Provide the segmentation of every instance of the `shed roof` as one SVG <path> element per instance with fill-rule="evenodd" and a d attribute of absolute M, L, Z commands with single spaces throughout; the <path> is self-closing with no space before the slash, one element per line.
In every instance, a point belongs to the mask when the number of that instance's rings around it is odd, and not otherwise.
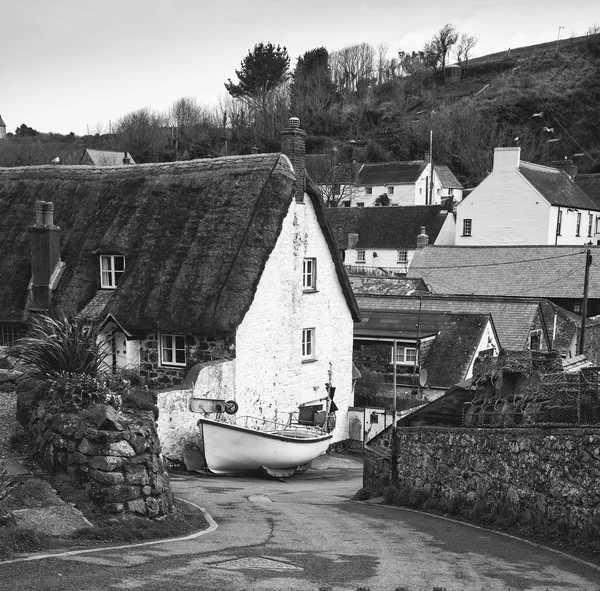
<path fill-rule="evenodd" d="M 83 153 L 80 159 L 80 164 L 87 154 L 95 166 L 123 166 L 123 160 L 125 156 L 125 151 L 112 151 L 98 150 L 86 148 Z M 130 164 L 135 164 L 131 154 L 127 152 L 127 158 L 130 160 Z"/>
<path fill-rule="evenodd" d="M 52 299 L 61 309 L 80 311 L 89 304 L 94 315 L 111 315 L 128 330 L 160 329 L 169 332 L 214 334 L 231 332 L 239 325 L 251 303 L 265 264 L 280 234 L 283 221 L 292 202 L 295 178 L 288 159 L 278 154 L 260 154 L 195 161 L 100 168 L 88 166 L 49 166 L 0 169 L 0 276 L 6 279 L 0 284 L 0 320 L 21 320 L 31 273 L 28 227 L 34 222 L 34 202 L 39 199 L 52 200 L 55 206 L 55 223 L 61 227 L 61 257 L 67 266 Z M 96 300 L 98 253 L 126 255 L 126 269 L 112 295 Z M 356 320 L 358 312 L 350 286 L 327 224 L 318 190 L 309 182 L 307 190 L 334 261 L 346 300 Z"/>
<path fill-rule="evenodd" d="M 585 252 L 588 247 L 592 253 L 592 263 L 589 282 L 589 297 L 600 299 L 600 246 L 427 246 L 416 251 L 407 274 L 407 278 L 422 278 L 434 293 L 450 295 L 464 294 L 542 298 L 581 298 L 583 293 L 584 274 L 586 262 Z"/>
<path fill-rule="evenodd" d="M 421 228 L 424 227 L 431 243 L 436 240 L 449 212 L 440 205 L 429 205 L 427 206 L 377 207 L 355 208 L 326 208 L 326 214 L 333 231 L 338 247 L 342 249 L 347 247 L 349 232 L 358 234 L 357 248 L 385 248 L 396 249 L 400 248 L 415 249 L 417 245 L 417 237 L 421 232 Z"/>
<path fill-rule="evenodd" d="M 465 296 L 452 297 L 448 296 L 426 295 L 421 298 L 417 297 L 392 297 L 381 294 L 376 295 L 357 294 L 357 301 L 362 315 L 369 314 L 372 310 L 401 311 L 416 310 L 420 308 L 425 312 L 472 313 L 491 315 L 496 329 L 501 347 L 513 350 L 521 350 L 528 346 L 528 337 L 536 316 L 540 311 L 540 303 L 535 300 Z"/>
<path fill-rule="evenodd" d="M 596 210 L 600 210 L 600 207 L 590 199 L 583 190 L 562 171 L 555 168 L 534 164 L 527 162 L 521 161 L 519 165 L 519 171 L 551 205 L 587 209 Z"/>

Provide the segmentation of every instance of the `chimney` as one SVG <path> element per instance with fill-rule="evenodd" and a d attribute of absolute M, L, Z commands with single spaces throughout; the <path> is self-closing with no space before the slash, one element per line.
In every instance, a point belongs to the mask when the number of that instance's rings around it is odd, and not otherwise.
<path fill-rule="evenodd" d="M 551 162 L 551 166 L 560 170 L 562 170 L 572 181 L 577 172 L 577 167 L 573 165 L 573 161 L 569 159 L 565 158 L 564 160 L 560 161 L 555 161 Z"/>
<path fill-rule="evenodd" d="M 423 248 L 428 245 L 429 236 L 426 233 L 426 229 L 423 225 L 423 227 L 421 227 L 421 232 L 417 237 L 417 249 L 419 249 Z"/>
<path fill-rule="evenodd" d="M 348 247 L 347 245 L 348 250 L 356 249 L 354 248 L 356 247 L 358 240 L 358 234 L 356 233 L 348 233 Z"/>
<path fill-rule="evenodd" d="M 124 151 L 123 165 L 129 165 L 131 162 L 130 157 L 129 159 L 127 151 Z"/>
<path fill-rule="evenodd" d="M 502 173 L 507 172 L 512 172 L 518 170 L 520 162 L 520 147 L 499 147 L 494 149 L 493 173 L 500 172 Z"/>
<path fill-rule="evenodd" d="M 60 228 L 54 225 L 53 213 L 54 207 L 52 202 L 39 201 L 35 202 L 36 222 L 30 229 L 32 257 L 31 261 L 32 271 L 31 292 L 32 308 L 48 310 L 50 305 L 50 295 L 51 279 L 60 260 Z"/>
<path fill-rule="evenodd" d="M 251 154 L 258 154 L 259 152 L 259 148 L 255 146 L 254 145 L 251 149 Z"/>
<path fill-rule="evenodd" d="M 282 152 L 288 157 L 292 164 L 296 178 L 294 194 L 296 202 L 300 203 L 304 203 L 304 196 L 306 180 L 305 161 L 305 143 L 306 133 L 300 127 L 300 120 L 296 117 L 291 117 L 287 128 L 281 132 L 281 144 Z"/>

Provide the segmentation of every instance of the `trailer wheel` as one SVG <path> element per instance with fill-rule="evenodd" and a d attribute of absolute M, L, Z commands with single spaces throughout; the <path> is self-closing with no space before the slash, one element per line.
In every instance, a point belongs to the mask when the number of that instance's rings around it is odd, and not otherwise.
<path fill-rule="evenodd" d="M 237 412 L 239 407 L 237 402 L 233 400 L 230 400 L 225 402 L 225 410 L 226 414 L 230 414 L 230 415 L 238 413 Z"/>

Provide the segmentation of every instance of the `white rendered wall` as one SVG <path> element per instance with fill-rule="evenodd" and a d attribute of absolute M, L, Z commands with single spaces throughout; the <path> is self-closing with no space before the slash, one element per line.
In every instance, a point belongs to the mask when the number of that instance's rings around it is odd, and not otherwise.
<path fill-rule="evenodd" d="M 573 210 L 569 211 L 568 207 L 559 207 L 555 206 L 551 208 L 548 232 L 548 244 L 567 245 L 586 244 L 591 242 L 596 245 L 599 237 L 596 233 L 597 217 L 600 216 L 600 212 L 581 209 Z M 560 235 L 556 235 L 558 214 L 560 210 L 562 214 L 561 230 Z M 580 235 L 577 237 L 577 212 L 581 213 L 581 218 Z M 591 236 L 588 232 L 589 215 L 592 214 L 592 229 Z"/>
<path fill-rule="evenodd" d="M 494 347 L 497 355 L 500 348 L 490 322 L 488 321 L 484 332 L 469 366 L 465 379 L 469 379 L 472 378 L 475 359 L 479 356 L 479 353 L 488 349 Z"/>
<path fill-rule="evenodd" d="M 416 250 L 406 250 L 407 254 L 407 263 L 398 263 L 398 249 L 361 249 L 365 251 L 365 262 L 357 262 L 357 249 L 346 249 L 344 264 L 350 266 L 381 267 L 387 267 L 398 268 L 400 272 L 405 272 L 409 267 Z M 373 256 L 376 252 L 377 256 Z"/>
<path fill-rule="evenodd" d="M 548 233 L 551 205 L 515 170 L 497 172 L 495 167 L 491 174 L 456 207 L 456 245 L 541 245 L 548 244 Z M 463 236 L 463 219 L 472 219 L 472 235 L 468 237 Z"/>
<path fill-rule="evenodd" d="M 338 407 L 337 424 L 332 442 L 346 440 L 348 432 L 347 417 L 349 406 L 353 405 L 352 382 L 352 355 L 353 321 L 338 279 L 333 262 L 310 200 L 306 195 L 304 204 L 293 203 L 285 220 L 275 248 L 267 262 L 252 304 L 236 334 L 236 400 L 239 405 L 239 415 L 251 415 L 286 419 L 289 412 L 297 411 L 298 404 L 324 397 L 331 362 L 332 384 L 336 387 L 335 400 Z M 317 261 L 317 292 L 303 292 L 302 283 L 303 261 L 304 257 L 315 257 Z M 302 363 L 302 329 L 315 327 L 315 340 L 316 360 L 308 363 Z"/>

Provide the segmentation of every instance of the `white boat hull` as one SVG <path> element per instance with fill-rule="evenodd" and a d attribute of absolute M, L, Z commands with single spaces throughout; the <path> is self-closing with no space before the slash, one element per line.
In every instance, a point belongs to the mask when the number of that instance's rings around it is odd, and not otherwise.
<path fill-rule="evenodd" d="M 288 476 L 327 451 L 332 434 L 318 431 L 310 427 L 292 427 L 281 430 L 270 429 L 263 431 L 221 422 L 206 418 L 202 418 L 197 422 L 201 429 L 205 462 L 209 471 L 216 474 L 224 474 L 254 472 L 262 469 L 275 476 Z"/>

